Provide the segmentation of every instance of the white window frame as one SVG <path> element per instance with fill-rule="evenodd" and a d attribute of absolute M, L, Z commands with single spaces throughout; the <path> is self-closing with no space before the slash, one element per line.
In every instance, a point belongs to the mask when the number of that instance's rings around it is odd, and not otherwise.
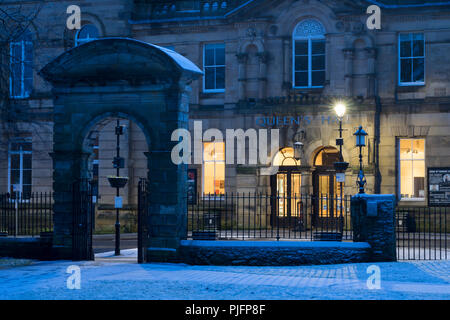
<path fill-rule="evenodd" d="M 211 68 L 212 67 L 216 68 L 219 67 L 224 67 L 225 69 L 225 81 L 224 85 L 225 87 L 222 89 L 206 89 L 206 71 L 204 75 L 203 76 L 203 92 L 208 93 L 224 93 L 225 91 L 226 83 L 226 59 L 225 44 L 223 43 L 207 43 L 209 44 L 204 44 L 203 49 L 203 70 L 206 70 L 206 68 L 207 67 Z M 206 52 L 207 47 L 212 47 L 216 48 L 218 47 L 223 48 L 224 51 L 225 63 L 224 65 L 210 65 L 206 66 Z M 216 84 L 216 78 L 214 79 L 215 83 L 215 87 L 217 87 Z"/>
<path fill-rule="evenodd" d="M 312 40 L 326 40 L 325 32 L 322 34 L 303 36 L 296 35 L 297 27 L 305 21 L 301 21 L 295 28 L 292 35 L 292 84 L 293 88 L 323 88 L 325 85 L 319 86 L 313 86 L 312 83 Z M 296 50 L 295 52 L 296 46 L 296 41 L 308 41 L 308 86 L 295 86 L 295 77 L 296 71 L 295 64 Z M 316 71 L 324 71 L 326 76 L 327 59 L 326 54 L 327 53 L 326 46 L 326 41 L 325 43 L 325 47 L 324 60 L 325 58 L 324 67 L 326 67 L 322 70 L 313 70 Z M 315 19 L 310 19 L 321 25 L 322 29 L 324 27 L 320 22 Z"/>
<path fill-rule="evenodd" d="M 424 138 L 418 137 L 408 138 L 404 137 L 402 138 L 398 138 L 398 147 L 397 151 L 398 157 L 397 162 L 398 160 L 398 198 L 400 201 L 404 201 L 406 202 L 411 201 L 422 202 L 426 201 L 426 191 L 423 198 L 402 198 L 401 193 L 401 162 L 404 161 L 411 161 L 412 163 L 412 173 L 414 173 L 414 161 L 423 161 L 424 163 L 425 177 L 424 190 L 425 192 L 427 187 L 426 184 L 426 139 Z M 400 141 L 403 140 L 423 140 L 424 142 L 424 158 L 422 159 L 404 159 L 402 160 L 400 156 Z"/>
<path fill-rule="evenodd" d="M 32 156 L 32 150 L 30 151 L 21 150 L 15 151 L 11 150 L 11 144 L 14 143 L 22 143 L 26 142 L 28 143 L 32 143 L 32 142 L 31 138 L 25 138 L 23 139 L 15 139 L 9 143 L 8 150 L 8 192 L 10 192 L 12 187 L 11 182 L 11 169 L 12 171 L 11 162 L 11 155 L 19 155 L 20 157 L 19 174 L 20 174 L 19 178 L 20 182 L 19 184 L 20 188 L 20 193 L 24 192 L 23 191 L 23 170 L 24 172 L 23 163 L 23 155 L 26 154 L 31 154 Z M 31 182 L 30 186 L 32 187 L 32 174 L 31 177 Z M 32 166 L 30 170 L 32 173 Z"/>
<path fill-rule="evenodd" d="M 423 32 L 403 32 L 398 34 L 398 85 L 401 86 L 424 86 L 426 83 L 426 42 L 425 33 Z M 424 62 L 424 81 L 410 82 L 402 82 L 401 79 L 401 60 L 404 59 L 409 59 L 413 60 L 415 58 L 423 58 Z M 424 49 L 423 56 L 417 56 L 401 57 L 401 36 L 404 35 L 412 35 L 414 34 L 421 34 L 423 35 Z M 413 72 L 412 70 L 411 76 L 413 76 Z M 413 63 L 411 67 L 413 68 Z M 411 46 L 413 45 L 412 43 Z"/>
<path fill-rule="evenodd" d="M 205 150 L 204 145 L 206 143 L 213 143 L 214 145 L 214 150 L 215 148 L 215 144 L 218 143 L 223 143 L 224 147 L 224 152 L 226 151 L 226 146 L 224 141 L 220 142 L 210 141 L 203 141 L 202 144 L 202 155 L 203 159 L 202 170 L 202 198 L 206 200 L 209 199 L 216 199 L 218 200 L 223 199 L 223 195 L 209 195 L 205 194 L 204 190 L 205 186 L 205 163 L 224 163 L 224 167 L 226 172 L 226 160 L 225 153 L 224 156 L 224 160 L 205 160 L 204 151 Z M 216 171 L 216 167 L 214 164 L 214 179 L 215 181 L 216 174 L 215 169 Z M 226 188 L 224 185 L 224 195 L 226 192 Z M 226 177 L 226 173 L 225 171 L 224 174 L 224 180 Z"/>
<path fill-rule="evenodd" d="M 28 91 L 25 90 L 25 45 L 30 44 L 33 51 L 33 44 L 31 40 L 22 39 L 22 40 L 10 42 L 10 61 L 9 84 L 9 88 L 10 90 L 9 94 L 11 98 L 18 99 L 24 99 L 29 98 L 32 88 Z M 20 59 L 21 71 L 20 85 L 21 85 L 20 95 L 13 95 L 13 72 L 12 67 L 13 61 L 17 58 L 14 56 L 13 47 L 16 45 L 20 45 L 21 49 L 21 55 Z M 32 68 L 33 61 L 32 60 L 30 68 Z M 17 61 L 14 62 L 16 65 Z M 32 72 L 32 77 L 34 76 Z"/>

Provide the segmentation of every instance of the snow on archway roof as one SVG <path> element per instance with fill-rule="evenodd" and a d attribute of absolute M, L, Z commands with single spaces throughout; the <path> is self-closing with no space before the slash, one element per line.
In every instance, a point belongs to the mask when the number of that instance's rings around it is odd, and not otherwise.
<path fill-rule="evenodd" d="M 149 76 L 153 75 L 173 77 L 176 73 L 185 79 L 196 79 L 203 73 L 192 61 L 172 50 L 142 41 L 130 38 L 118 37 L 109 37 L 95 40 L 82 44 L 66 51 L 54 59 L 43 68 L 39 73 L 47 80 L 53 82 L 60 82 L 70 79 L 74 81 L 82 79 L 89 79 L 102 77 L 106 79 L 112 78 L 117 79 L 121 77 L 125 78 L 144 79 Z"/>

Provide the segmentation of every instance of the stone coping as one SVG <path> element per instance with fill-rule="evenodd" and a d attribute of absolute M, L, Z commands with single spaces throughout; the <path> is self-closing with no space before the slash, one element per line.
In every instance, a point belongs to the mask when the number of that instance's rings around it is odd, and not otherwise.
<path fill-rule="evenodd" d="M 348 242 L 326 241 L 249 241 L 217 240 L 213 241 L 203 240 L 183 240 L 179 243 L 182 247 L 220 247 L 224 248 L 237 247 L 252 248 L 256 247 L 263 248 L 296 248 L 300 249 L 307 248 L 338 248 L 367 249 L 371 246 L 365 242 Z"/>
<path fill-rule="evenodd" d="M 11 236 L 7 237 L 0 237 L 0 243 L 36 243 L 41 241 L 39 235 L 38 237 L 26 236 L 20 236 L 16 237 Z"/>

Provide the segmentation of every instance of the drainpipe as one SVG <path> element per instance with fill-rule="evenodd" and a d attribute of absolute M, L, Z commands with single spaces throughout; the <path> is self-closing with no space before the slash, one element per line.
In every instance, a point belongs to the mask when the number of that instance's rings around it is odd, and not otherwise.
<path fill-rule="evenodd" d="M 376 73 L 374 82 L 375 90 L 374 94 L 375 98 L 375 105 L 374 125 L 375 129 L 374 146 L 374 153 L 375 159 L 374 163 L 375 175 L 374 194 L 381 194 L 381 181 L 382 179 L 379 166 L 379 155 L 380 133 L 380 118 L 382 110 L 382 106 L 378 91 L 378 78 Z"/>

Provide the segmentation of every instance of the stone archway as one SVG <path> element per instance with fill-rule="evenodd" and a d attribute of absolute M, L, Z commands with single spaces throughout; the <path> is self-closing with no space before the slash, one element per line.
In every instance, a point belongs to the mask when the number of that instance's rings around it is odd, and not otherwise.
<path fill-rule="evenodd" d="M 171 142 L 171 134 L 175 129 L 188 128 L 189 83 L 203 74 L 192 62 L 173 51 L 143 42 L 125 38 L 105 38 L 81 45 L 65 52 L 44 67 L 40 73 L 52 86 L 54 106 L 53 153 L 54 226 L 54 247 L 57 257 L 63 259 L 73 259 L 72 251 L 74 231 L 72 217 L 73 213 L 72 186 L 73 182 L 86 176 L 88 154 L 83 149 L 83 141 L 92 124 L 106 116 L 125 117 L 138 122 L 148 141 L 148 171 L 150 199 L 148 206 L 148 220 L 151 220 L 150 245 L 153 255 L 164 254 L 175 251 L 185 232 L 185 193 L 186 165 L 175 166 L 171 160 L 171 149 L 177 142 Z"/>

